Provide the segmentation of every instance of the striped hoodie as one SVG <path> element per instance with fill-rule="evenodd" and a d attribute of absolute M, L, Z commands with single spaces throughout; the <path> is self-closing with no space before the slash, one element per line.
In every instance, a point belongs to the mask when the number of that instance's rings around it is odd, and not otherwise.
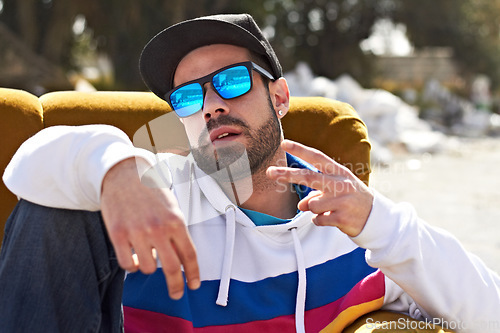
<path fill-rule="evenodd" d="M 186 217 L 190 233 L 197 249 L 202 283 L 200 289 L 192 291 L 187 288 L 181 300 L 173 300 L 169 298 L 163 273 L 160 266 L 152 276 L 139 273 L 128 274 L 125 282 L 123 302 L 127 332 L 215 332 L 300 331 L 317 332 L 323 329 L 337 330 L 344 327 L 363 314 L 381 308 L 384 302 L 385 278 L 381 271 L 368 265 L 365 260 L 365 251 L 336 228 L 317 227 L 311 222 L 312 212 L 299 212 L 294 219 L 271 225 L 260 225 L 259 221 L 253 221 L 227 198 L 212 177 L 206 176 L 189 158 L 180 160 L 172 155 L 162 169 L 172 181 L 174 192 L 178 198 L 190 198 L 191 203 L 181 208 Z M 307 167 L 306 163 L 288 154 L 288 165 L 296 167 Z M 298 193 L 302 198 L 311 190 L 302 188 Z M 186 179 L 186 172 L 193 175 Z"/>
<path fill-rule="evenodd" d="M 409 204 L 396 204 L 375 191 L 371 213 L 362 232 L 352 239 L 335 228 L 314 226 L 311 212 L 302 212 L 289 222 L 272 225 L 257 225 L 223 193 L 213 178 L 206 175 L 188 158 L 166 154 L 154 154 L 134 147 L 124 132 L 102 124 L 76 127 L 62 126 L 50 127 L 38 133 L 22 145 L 4 172 L 3 179 L 7 187 L 20 198 L 45 206 L 70 209 L 99 210 L 102 179 L 108 170 L 118 162 L 132 156 L 141 156 L 157 167 L 174 192 L 197 250 L 202 282 L 198 290 L 187 290 L 181 300 L 173 301 L 168 296 L 161 268 L 151 275 L 127 274 L 123 298 L 126 332 L 320 332 L 338 332 L 361 315 L 379 308 L 407 313 L 413 318 L 444 321 L 461 325 L 464 332 L 487 332 L 483 324 L 497 324 L 500 317 L 500 277 L 485 266 L 481 260 L 466 251 L 453 236 L 422 221 Z"/>

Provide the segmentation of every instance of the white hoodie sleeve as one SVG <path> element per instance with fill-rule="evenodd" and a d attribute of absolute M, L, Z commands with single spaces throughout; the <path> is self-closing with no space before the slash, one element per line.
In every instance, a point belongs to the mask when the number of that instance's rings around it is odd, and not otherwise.
<path fill-rule="evenodd" d="M 100 210 L 101 183 L 107 171 L 118 162 L 133 156 L 140 156 L 155 164 L 154 155 L 148 151 L 136 148 L 132 144 L 127 135 L 118 128 L 106 125 L 87 125 L 85 126 L 56 126 L 47 128 L 39 132 L 22 144 L 5 170 L 3 180 L 9 190 L 19 197 L 41 205 L 59 208 L 88 210 L 95 211 Z"/>
<path fill-rule="evenodd" d="M 393 291 L 389 290 L 385 293 L 395 301 L 391 309 L 418 314 L 428 319 L 435 318 L 446 321 L 456 326 L 458 331 L 479 332 L 500 331 L 500 278 L 496 273 L 488 269 L 479 258 L 467 252 L 451 234 L 427 224 L 418 218 L 412 206 L 405 204 L 396 204 L 376 192 L 370 216 L 361 234 L 352 239 L 356 244 L 366 249 L 366 259 L 369 265 L 381 269 L 384 274 L 409 295 L 400 294 L 404 300 L 395 300 Z M 395 309 L 394 305 L 411 305 L 413 299 L 420 310 L 416 312 L 415 309 Z"/>

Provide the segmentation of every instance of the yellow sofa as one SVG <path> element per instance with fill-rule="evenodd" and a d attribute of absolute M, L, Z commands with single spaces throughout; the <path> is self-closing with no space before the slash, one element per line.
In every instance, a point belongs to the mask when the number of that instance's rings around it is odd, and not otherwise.
<path fill-rule="evenodd" d="M 29 137 L 46 127 L 60 125 L 109 124 L 119 127 L 132 139 L 137 131 L 144 125 L 154 119 L 170 112 L 168 105 L 150 92 L 98 92 L 92 93 L 68 91 L 54 92 L 38 97 L 24 91 L 0 87 L 0 143 L 1 147 L 0 160 L 0 171 L 3 171 L 17 149 Z M 349 105 L 321 97 L 292 97 L 290 104 L 290 111 L 282 121 L 285 137 L 319 149 L 349 168 L 368 185 L 370 172 L 370 146 L 366 126 L 355 112 Z M 381 322 L 397 324 L 402 319 L 411 320 L 404 316 L 384 311 L 378 311 L 360 318 L 342 332 L 349 333 L 392 332 L 445 332 L 438 328 L 431 330 L 394 330 L 389 326 L 375 326 L 366 323 Z M 8 217 L 18 199 L 0 182 L 0 239 L 3 239 L 3 228 Z"/>
<path fill-rule="evenodd" d="M 14 89 L 0 88 L 0 129 L 1 137 L 0 170 L 3 171 L 17 149 L 24 141 L 45 127 L 61 125 L 108 124 L 119 127 L 132 139 L 136 131 L 146 123 L 170 111 L 168 104 L 149 92 L 86 92 L 64 91 L 48 93 L 39 98 L 27 92 Z M 286 137 L 320 149 L 340 162 L 348 166 L 364 181 L 368 184 L 370 169 L 370 146 L 365 125 L 349 105 L 324 98 L 291 97 L 291 111 L 283 120 L 284 133 Z M 0 187 L 0 239 L 2 239 L 5 222 L 18 199 L 1 182 Z"/>

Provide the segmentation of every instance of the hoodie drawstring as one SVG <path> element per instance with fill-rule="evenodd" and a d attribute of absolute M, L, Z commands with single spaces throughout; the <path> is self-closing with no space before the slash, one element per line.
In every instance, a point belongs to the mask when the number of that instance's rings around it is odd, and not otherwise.
<path fill-rule="evenodd" d="M 222 266 L 222 270 L 219 288 L 218 296 L 216 302 L 217 305 L 223 306 L 227 306 L 230 281 L 234 249 L 236 224 L 235 207 L 229 204 L 226 208 L 226 235 L 224 256 Z"/>
<path fill-rule="evenodd" d="M 236 225 L 236 208 L 232 205 L 226 206 L 226 227 L 225 248 L 222 266 L 221 276 L 216 304 L 222 306 L 227 306 L 234 250 Z M 292 235 L 296 259 L 297 263 L 298 279 L 295 314 L 295 324 L 297 333 L 305 333 L 305 312 L 306 290 L 306 269 L 303 251 L 297 231 L 297 226 L 289 229 Z"/>
<path fill-rule="evenodd" d="M 295 252 L 297 263 L 298 279 L 298 283 L 296 301 L 295 317 L 296 331 L 298 333 L 305 333 L 305 323 L 304 319 L 305 313 L 306 287 L 306 272 L 304 256 L 302 248 L 299 237 L 298 238 L 297 227 L 289 228 L 292 234 Z"/>

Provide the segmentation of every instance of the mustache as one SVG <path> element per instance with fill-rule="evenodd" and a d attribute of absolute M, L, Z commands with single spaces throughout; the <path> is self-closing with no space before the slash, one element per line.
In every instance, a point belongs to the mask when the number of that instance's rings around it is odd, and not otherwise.
<path fill-rule="evenodd" d="M 220 116 L 216 118 L 211 118 L 206 124 L 206 128 L 209 133 L 212 129 L 225 125 L 235 125 L 239 127 L 240 127 L 246 131 L 250 128 L 249 127 L 247 123 L 240 119 L 234 118 L 230 116 Z"/>

